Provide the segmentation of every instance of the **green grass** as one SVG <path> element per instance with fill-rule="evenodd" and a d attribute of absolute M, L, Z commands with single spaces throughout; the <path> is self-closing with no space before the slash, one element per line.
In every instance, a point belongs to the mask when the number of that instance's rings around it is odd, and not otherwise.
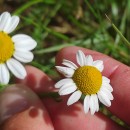
<path fill-rule="evenodd" d="M 112 21 L 128 40 L 130 40 L 130 32 L 128 28 L 130 19 L 129 16 L 130 4 L 129 0 L 120 2 L 113 0 L 109 1 L 105 0 L 101 2 L 100 0 L 95 0 L 97 1 L 91 0 L 92 1 L 87 0 L 83 1 L 77 0 L 66 1 L 62 0 L 32 0 L 28 1 L 24 0 L 24 1 L 13 3 L 17 6 L 11 6 L 11 1 L 9 4 L 7 1 L 8 8 L 12 8 L 12 13 L 20 16 L 21 20 L 20 24 L 16 32 L 21 33 L 25 33 L 32 36 L 38 43 L 38 47 L 34 50 L 35 56 L 34 62 L 32 62 L 33 65 L 39 67 L 43 70 L 48 74 L 52 76 L 55 76 L 54 64 L 55 58 L 56 53 L 62 48 L 66 46 L 76 45 L 98 51 L 108 55 L 126 64 L 130 64 L 130 59 L 129 55 L 130 52 L 128 47 L 123 41 L 117 32 L 114 30 L 109 21 L 104 14 L 107 14 Z"/>
<path fill-rule="evenodd" d="M 0 3 L 2 8 L 1 11 L 7 10 L 14 14 L 19 15 L 21 20 L 20 24 L 15 33 L 24 33 L 29 35 L 33 37 L 38 43 L 37 47 L 34 51 L 35 57 L 34 61 L 30 64 L 39 68 L 49 75 L 54 78 L 58 76 L 54 69 L 55 63 L 55 56 L 58 51 L 63 47 L 75 45 L 90 49 L 95 50 L 110 56 L 128 65 L 130 64 L 130 53 L 129 46 L 125 44 L 121 37 L 114 29 L 107 18 L 106 18 L 105 14 L 107 14 L 111 20 L 122 33 L 129 42 L 130 40 L 130 28 L 129 30 L 130 22 L 130 0 L 123 0 L 119 2 L 118 0 L 75 0 L 22 0 L 16 1 L 18 0 L 12 0 L 12 2 L 6 2 Z M 122 125 L 117 119 L 116 117 L 117 122 Z M 114 117 L 110 113 L 110 117 Z"/>

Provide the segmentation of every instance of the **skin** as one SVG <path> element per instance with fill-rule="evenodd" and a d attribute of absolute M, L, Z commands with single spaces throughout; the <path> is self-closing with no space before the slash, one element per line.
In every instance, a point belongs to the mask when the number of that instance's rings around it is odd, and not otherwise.
<path fill-rule="evenodd" d="M 62 102 L 57 102 L 53 100 L 55 99 L 49 98 L 39 99 L 36 93 L 43 92 L 58 91 L 54 89 L 54 81 L 50 78 L 44 73 L 38 69 L 34 67 L 30 66 L 26 66 L 27 73 L 28 73 L 27 77 L 23 80 L 16 80 L 16 84 L 9 87 L 0 95 L 0 124 L 1 122 L 0 129 L 3 130 L 26 130 L 24 129 L 31 130 L 66 130 L 70 129 L 71 130 L 111 130 L 125 130 L 127 129 L 120 126 L 100 112 L 98 112 L 93 116 L 89 114 L 84 114 L 83 106 L 81 102 L 78 102 L 68 107 L 66 103 L 69 96 L 62 96 Z M 102 74 L 110 79 L 114 90 L 113 92 L 114 100 L 112 101 L 112 105 L 107 109 L 112 113 L 118 117 L 129 125 L 130 125 L 130 88 L 129 84 L 130 80 L 130 68 L 127 66 L 101 53 L 86 49 L 78 47 L 66 47 L 58 52 L 56 59 L 56 65 L 61 65 L 63 59 L 67 59 L 70 60 L 76 64 L 75 54 L 78 50 L 82 50 L 86 55 L 90 54 L 96 60 L 103 60 L 105 68 Z M 11 98 L 14 96 L 16 98 Z M 8 108 L 8 111 L 5 110 Z M 7 114 L 9 117 L 8 119 Z M 20 95 L 20 97 L 17 96 Z"/>

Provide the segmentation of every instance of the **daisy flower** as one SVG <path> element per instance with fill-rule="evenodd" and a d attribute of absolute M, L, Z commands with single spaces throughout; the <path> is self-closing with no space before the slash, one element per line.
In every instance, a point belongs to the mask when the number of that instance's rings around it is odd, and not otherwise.
<path fill-rule="evenodd" d="M 33 53 L 30 51 L 35 48 L 37 44 L 36 41 L 29 36 L 24 34 L 18 34 L 11 37 L 9 34 L 13 31 L 14 31 L 17 26 L 19 22 L 19 17 L 17 16 L 11 16 L 10 13 L 6 12 L 5 12 L 0 15 L 0 84 L 8 84 L 10 78 L 10 74 L 9 71 L 11 71 L 16 77 L 20 79 L 24 79 L 26 75 L 26 71 L 24 67 L 20 62 L 21 62 L 25 63 L 30 62 L 33 60 Z"/>
<path fill-rule="evenodd" d="M 111 100 L 113 100 L 113 96 L 111 93 L 113 90 L 112 86 L 110 85 L 110 81 L 107 77 L 103 76 L 102 76 L 101 72 L 102 72 L 104 68 L 103 61 L 99 60 L 93 61 L 93 59 L 91 55 L 85 56 L 85 54 L 80 50 L 79 50 L 76 55 L 76 61 L 77 59 L 78 66 L 72 62 L 68 60 L 64 59 L 62 64 L 66 66 L 67 67 L 61 66 L 56 66 L 57 70 L 65 76 L 66 78 L 59 81 L 55 84 L 55 88 L 59 88 L 59 95 L 66 95 L 71 94 L 67 102 L 67 105 L 70 105 L 78 101 L 81 97 L 83 94 L 85 97 L 83 102 L 84 104 L 84 109 L 85 113 L 88 113 L 89 109 L 92 115 L 94 114 L 94 113 L 99 111 L 99 101 L 108 107 L 111 106 Z"/>

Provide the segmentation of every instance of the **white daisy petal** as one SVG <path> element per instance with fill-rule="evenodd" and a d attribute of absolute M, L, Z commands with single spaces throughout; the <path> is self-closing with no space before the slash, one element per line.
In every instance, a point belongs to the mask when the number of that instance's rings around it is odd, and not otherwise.
<path fill-rule="evenodd" d="M 24 67 L 21 63 L 16 60 L 12 58 L 7 61 L 7 65 L 9 69 L 17 78 L 24 79 L 27 74 L 26 75 L 26 71 Z"/>
<path fill-rule="evenodd" d="M 16 59 L 24 63 L 27 63 L 32 61 L 34 57 L 33 53 L 29 51 L 18 51 L 16 50 L 13 55 Z"/>
<path fill-rule="evenodd" d="M 111 85 L 109 84 L 104 84 L 102 85 L 101 89 L 102 87 L 108 89 L 111 93 L 113 90 L 113 89 Z"/>
<path fill-rule="evenodd" d="M 60 88 L 59 93 L 59 95 L 67 95 L 74 92 L 77 88 L 76 85 L 73 84 L 73 85 L 64 86 Z"/>
<path fill-rule="evenodd" d="M 101 102 L 108 107 L 111 106 L 111 103 L 108 97 L 106 96 L 108 95 L 106 95 L 101 91 L 98 92 L 98 97 L 100 101 Z"/>
<path fill-rule="evenodd" d="M 92 66 L 93 60 L 92 56 L 91 55 L 87 55 L 89 56 L 86 56 L 85 61 L 85 65 L 89 65 Z"/>
<path fill-rule="evenodd" d="M 113 90 L 113 89 L 111 85 L 109 84 L 106 85 L 106 86 L 109 90 L 111 93 Z"/>
<path fill-rule="evenodd" d="M 62 64 L 75 70 L 78 68 L 77 65 L 76 65 L 72 62 L 68 60 L 64 59 L 62 63 Z"/>
<path fill-rule="evenodd" d="M 59 91 L 63 91 L 62 90 L 72 86 L 76 86 L 75 83 L 66 83 L 68 84 L 64 84 L 59 90 Z"/>
<path fill-rule="evenodd" d="M 97 60 L 93 62 L 93 66 L 97 68 L 100 72 L 102 72 L 104 68 L 103 61 L 99 60 Z"/>
<path fill-rule="evenodd" d="M 99 110 L 99 104 L 97 94 L 93 94 L 95 105 L 95 111 L 98 112 Z"/>
<path fill-rule="evenodd" d="M 8 34 L 15 30 L 15 28 L 16 28 L 18 24 L 20 19 L 19 18 L 18 16 L 12 16 L 10 19 L 9 24 L 6 25 L 3 30 L 4 30 L 4 32 L 8 33 Z"/>
<path fill-rule="evenodd" d="M 75 91 L 69 98 L 67 102 L 67 105 L 71 105 L 79 100 L 82 94 L 81 91 L 77 90 L 79 91 Z"/>
<path fill-rule="evenodd" d="M 12 39 L 14 43 L 16 51 L 17 50 L 25 50 L 23 51 L 27 50 L 27 51 L 31 50 L 35 48 L 37 44 L 36 41 L 29 36 L 24 34 L 16 34 L 18 35 L 14 35 L 12 38 Z"/>
<path fill-rule="evenodd" d="M 80 66 L 84 66 L 85 64 L 85 57 L 84 53 L 80 50 L 79 50 L 76 55 L 77 62 Z"/>
<path fill-rule="evenodd" d="M 73 80 L 69 78 L 64 78 L 66 79 L 63 79 L 59 81 L 55 84 L 55 88 L 59 88 L 63 86 L 64 84 L 68 84 L 73 83 Z"/>
<path fill-rule="evenodd" d="M 114 98 L 112 94 L 111 95 L 111 91 L 109 91 L 109 89 L 104 86 L 105 87 L 102 87 L 100 91 L 101 91 L 105 94 L 106 94 L 109 99 L 109 100 L 113 100 Z"/>
<path fill-rule="evenodd" d="M 5 12 L 1 14 L 0 19 L 0 31 L 4 31 L 2 30 L 6 27 L 5 26 L 9 24 L 11 16 L 10 13 L 6 12 Z"/>
<path fill-rule="evenodd" d="M 10 75 L 9 76 L 9 72 L 5 64 L 0 64 L 0 83 L 3 84 L 8 84 Z"/>
<path fill-rule="evenodd" d="M 95 112 L 97 108 L 96 104 L 97 105 L 96 103 L 95 105 L 95 95 L 92 94 L 90 97 L 90 111 L 92 116 Z"/>
<path fill-rule="evenodd" d="M 106 78 L 108 77 L 102 76 L 102 79 L 103 83 L 110 83 L 110 79 Z"/>
<path fill-rule="evenodd" d="M 112 86 L 108 83 L 110 83 L 110 79 L 106 78 L 108 77 L 102 76 L 102 87 L 106 87 L 111 93 L 113 90 Z"/>
<path fill-rule="evenodd" d="M 56 66 L 56 69 L 66 77 L 72 77 L 74 73 L 74 70 L 71 68 L 66 67 Z"/>
<path fill-rule="evenodd" d="M 84 109 L 85 113 L 88 113 L 90 105 L 90 96 L 88 95 L 86 95 L 84 99 Z"/>
<path fill-rule="evenodd" d="M 9 28 L 11 21 L 11 15 L 8 19 L 8 20 L 4 26 L 1 28 L 3 28 L 2 31 L 8 34 L 9 34 L 7 31 Z"/>

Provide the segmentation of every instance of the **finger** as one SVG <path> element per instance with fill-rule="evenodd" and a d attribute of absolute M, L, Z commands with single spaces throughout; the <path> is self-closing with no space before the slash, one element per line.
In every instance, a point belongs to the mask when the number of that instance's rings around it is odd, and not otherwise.
<path fill-rule="evenodd" d="M 31 130 L 42 130 L 44 129 L 49 130 L 53 130 L 53 126 L 48 114 L 48 113 L 43 105 L 39 99 L 30 89 L 23 85 L 17 84 L 16 84 L 6 88 L 0 95 L 0 125 L 1 123 L 0 129 L 3 130 L 26 130 L 24 129 Z"/>
<path fill-rule="evenodd" d="M 74 130 L 108 130 L 124 130 L 126 129 L 118 125 L 110 119 L 105 116 L 101 113 L 99 112 L 92 116 L 90 113 L 86 114 L 84 113 L 83 106 L 80 102 L 78 102 L 70 106 L 67 106 L 66 103 L 67 101 L 64 97 L 62 101 L 63 102 L 58 102 L 57 104 L 54 100 L 50 99 L 44 99 L 43 101 L 50 114 L 51 118 L 53 122 L 54 128 L 57 130 L 69 130 L 67 129 Z"/>
<path fill-rule="evenodd" d="M 46 92 L 51 91 L 55 88 L 53 87 L 54 81 L 45 74 L 40 70 L 32 66 L 26 66 L 27 75 L 25 79 L 24 80 L 16 79 L 15 81 L 16 83 L 20 83 L 24 84 L 28 86 L 33 90 L 38 93 L 42 92 L 42 91 Z"/>
<path fill-rule="evenodd" d="M 82 48 L 78 47 L 68 47 L 63 49 L 57 54 L 56 61 L 57 65 L 61 65 L 63 59 L 65 59 L 73 61 L 75 63 L 76 63 L 76 59 L 75 56 L 78 50 L 82 50 L 85 54 L 85 55 L 89 55 L 88 54 L 93 56 L 94 60 L 103 60 L 104 62 L 104 68 L 105 66 L 103 73 L 106 77 L 110 78 L 111 82 L 111 86 L 112 85 L 114 90 L 113 92 L 114 100 L 112 101 L 112 105 L 109 109 L 109 110 L 123 120 L 129 124 L 130 124 L 130 115 L 129 117 L 130 111 L 130 89 L 129 85 L 130 79 L 130 68 L 127 66 L 107 56 L 97 52 Z"/>
<path fill-rule="evenodd" d="M 65 99 L 64 97 L 62 102 L 57 102 L 53 99 L 51 99 L 45 98 L 43 101 L 50 115 L 54 126 L 56 130 L 68 130 L 69 128 L 73 130 L 78 130 L 82 128 L 83 129 L 90 130 L 93 128 L 98 126 L 97 130 L 103 130 L 107 128 L 110 129 L 119 130 L 123 130 L 123 128 L 119 126 L 114 122 L 107 118 L 101 114 L 97 114 L 93 116 L 89 115 L 90 114 L 86 115 L 85 114 L 83 110 L 83 106 L 82 104 L 78 102 L 73 105 L 69 107 L 67 106 L 66 101 L 66 97 Z M 49 77 L 44 73 L 34 67 L 28 66 L 26 69 L 29 77 L 30 74 L 34 77 L 34 79 L 38 77 L 36 76 L 39 76 L 36 83 L 30 86 L 34 91 L 39 92 L 41 89 L 41 92 L 46 92 L 47 90 L 47 88 L 54 88 L 54 82 L 51 80 L 47 80 L 43 82 L 42 79 L 44 79 L 44 77 L 46 77 L 45 79 L 49 79 Z M 19 82 L 26 84 L 28 77 L 26 77 L 25 81 L 19 80 Z M 38 84 L 42 85 L 41 86 L 37 87 L 40 89 L 36 89 L 38 88 L 34 86 Z M 43 83 L 47 85 L 45 86 L 43 86 L 42 84 Z M 45 91 L 44 89 L 45 87 Z M 41 82 L 42 80 L 42 83 Z"/>

